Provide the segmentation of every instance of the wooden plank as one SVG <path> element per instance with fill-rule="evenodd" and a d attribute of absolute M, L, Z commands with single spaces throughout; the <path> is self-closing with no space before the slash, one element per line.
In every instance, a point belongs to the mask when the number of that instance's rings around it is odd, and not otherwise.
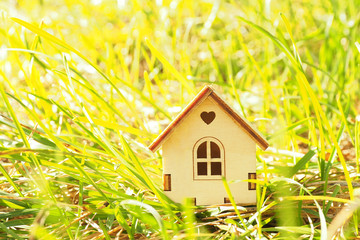
<path fill-rule="evenodd" d="M 214 92 L 213 91 L 210 95 L 210 97 L 216 102 L 231 116 L 240 127 L 242 127 L 245 131 L 262 149 L 262 150 L 266 150 L 269 145 L 268 143 L 262 135 L 253 127 L 251 125 L 248 121 L 240 116 L 224 101 Z"/>
<path fill-rule="evenodd" d="M 199 93 L 180 113 L 165 129 L 153 142 L 149 147 L 150 150 L 154 152 L 159 148 L 161 144 L 181 121 L 193 108 L 201 102 L 213 91 L 211 87 L 209 86 L 205 86 Z"/>
<path fill-rule="evenodd" d="M 162 142 L 169 137 L 171 133 L 180 122 L 190 113 L 192 109 L 203 101 L 208 97 L 210 97 L 238 124 L 263 150 L 266 150 L 269 145 L 265 138 L 256 129 L 252 127 L 250 123 L 239 115 L 215 93 L 213 89 L 209 86 L 205 86 L 199 93 L 180 113 L 150 145 L 149 149 L 154 152 L 161 146 Z"/>
<path fill-rule="evenodd" d="M 227 203 L 231 203 L 229 198 L 227 197 L 224 198 L 224 203 L 226 204 Z"/>

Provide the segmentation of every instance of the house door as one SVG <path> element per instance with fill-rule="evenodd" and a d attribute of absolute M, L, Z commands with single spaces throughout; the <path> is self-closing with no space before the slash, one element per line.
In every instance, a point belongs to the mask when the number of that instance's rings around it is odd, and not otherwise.
<path fill-rule="evenodd" d="M 225 176 L 225 153 L 224 148 L 221 142 L 217 139 L 213 137 L 205 137 L 196 142 L 194 146 L 193 153 L 193 159 L 194 179 L 198 180 L 205 179 L 221 179 L 222 176 Z"/>

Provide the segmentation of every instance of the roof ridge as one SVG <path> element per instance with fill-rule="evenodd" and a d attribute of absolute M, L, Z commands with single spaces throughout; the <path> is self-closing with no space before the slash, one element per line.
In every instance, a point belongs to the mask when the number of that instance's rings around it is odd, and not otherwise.
<path fill-rule="evenodd" d="M 195 97 L 175 118 L 149 146 L 149 149 L 154 152 L 159 148 L 163 141 L 169 137 L 171 133 L 174 129 L 193 108 L 205 100 L 207 97 L 211 96 L 222 109 L 234 119 L 236 123 L 238 123 L 253 140 L 264 150 L 269 146 L 269 145 L 265 138 L 261 135 L 262 134 L 255 129 L 245 118 L 240 116 L 216 93 L 212 86 L 206 85 Z"/>

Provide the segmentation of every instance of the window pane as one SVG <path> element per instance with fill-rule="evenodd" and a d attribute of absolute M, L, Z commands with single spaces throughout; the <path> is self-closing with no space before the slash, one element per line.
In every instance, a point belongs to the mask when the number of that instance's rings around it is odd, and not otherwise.
<path fill-rule="evenodd" d="M 211 175 L 221 175 L 221 162 L 211 162 Z"/>
<path fill-rule="evenodd" d="M 207 162 L 198 162 L 197 165 L 197 169 L 198 175 L 207 175 Z"/>
<path fill-rule="evenodd" d="M 211 158 L 220 158 L 220 150 L 219 146 L 215 143 L 211 141 L 210 143 L 211 153 Z"/>
<path fill-rule="evenodd" d="M 201 144 L 199 146 L 197 150 L 197 158 L 207 158 L 207 148 L 206 141 Z"/>
<path fill-rule="evenodd" d="M 248 185 L 248 190 L 256 190 L 256 183 L 249 182 Z M 248 179 L 256 179 L 256 173 L 248 173 Z"/>
<path fill-rule="evenodd" d="M 164 191 L 171 191 L 171 174 L 164 174 L 163 180 L 164 182 Z"/>

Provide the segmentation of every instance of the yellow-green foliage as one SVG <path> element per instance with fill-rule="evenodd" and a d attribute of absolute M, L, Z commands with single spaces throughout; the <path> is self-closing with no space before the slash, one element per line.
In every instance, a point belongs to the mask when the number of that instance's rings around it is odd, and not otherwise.
<path fill-rule="evenodd" d="M 215 1 L 75 0 L 2 0 L 0 4 L 0 196 L 0 238 L 79 239 L 126 237 L 183 238 L 280 238 L 329 238 L 335 233 L 344 238 L 358 235 L 357 201 L 357 182 L 359 173 L 360 51 L 359 37 L 360 29 L 359 0 L 309 1 Z M 189 201 L 183 206 L 175 204 L 164 195 L 161 189 L 161 154 L 152 154 L 146 147 L 205 84 L 212 84 L 232 106 L 263 132 L 272 147 L 265 152 L 258 150 L 258 195 L 257 210 L 246 214 L 242 208 L 233 213 L 234 219 L 215 220 L 227 209 L 213 207 L 203 211 L 192 207 Z M 350 220 L 349 226 L 343 221 L 332 221 L 341 204 L 350 202 L 349 215 L 340 214 L 340 220 Z M 228 183 L 224 178 L 224 187 L 229 191 Z"/>

